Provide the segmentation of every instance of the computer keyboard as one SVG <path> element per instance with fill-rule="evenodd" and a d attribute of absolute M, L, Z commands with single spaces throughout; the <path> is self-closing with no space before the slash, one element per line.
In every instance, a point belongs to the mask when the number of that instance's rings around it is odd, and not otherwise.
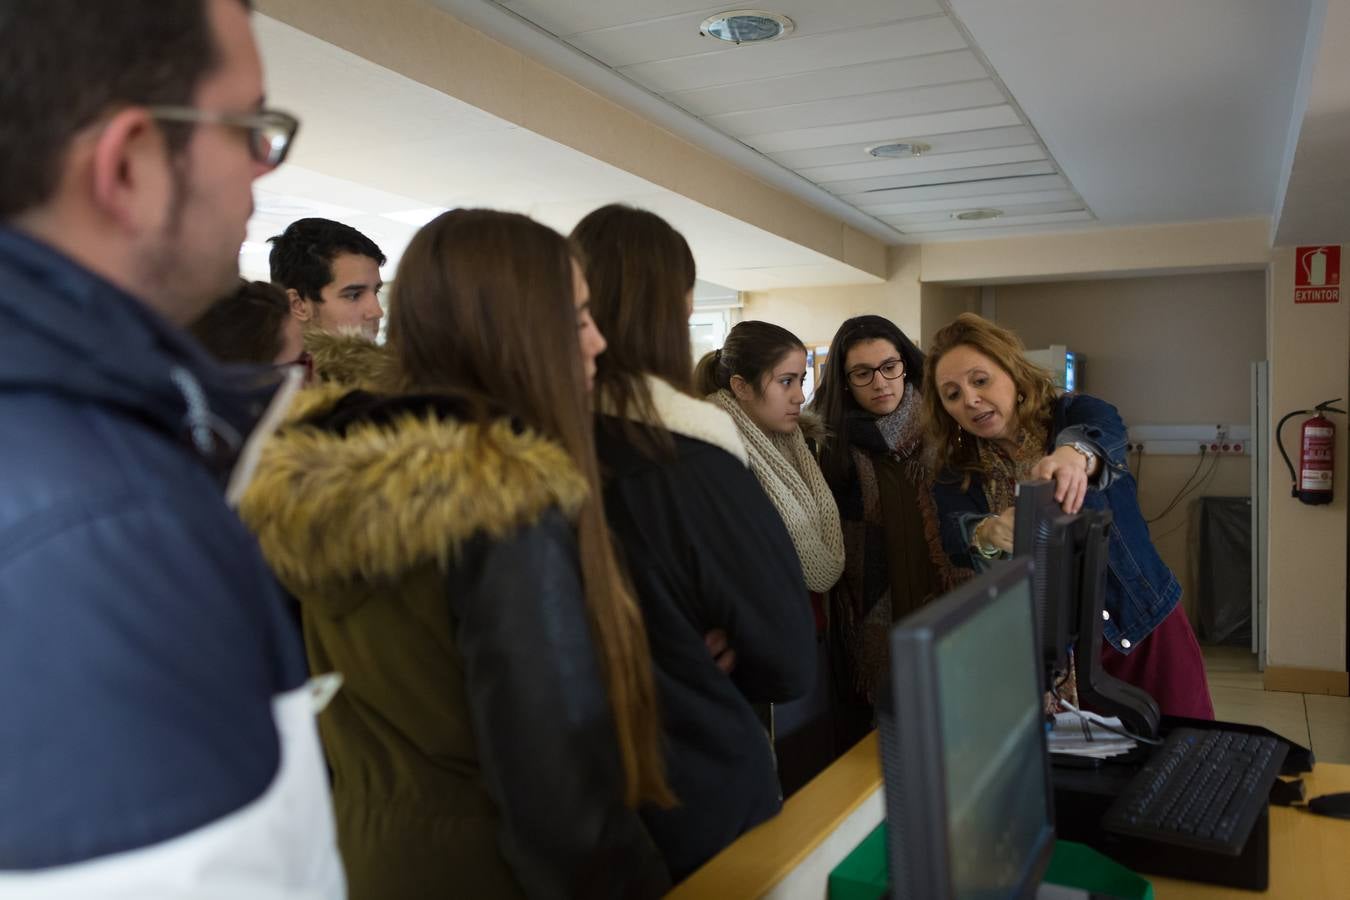
<path fill-rule="evenodd" d="M 1257 818 L 1268 803 L 1269 790 L 1279 771 L 1288 748 L 1274 737 L 1232 731 L 1179 728 L 1172 731 L 1103 816 L 1102 827 L 1111 832 L 1235 856 L 1240 853 Z"/>

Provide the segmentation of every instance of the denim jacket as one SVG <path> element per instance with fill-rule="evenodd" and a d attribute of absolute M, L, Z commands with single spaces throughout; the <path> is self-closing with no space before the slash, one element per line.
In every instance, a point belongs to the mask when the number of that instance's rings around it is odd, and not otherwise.
<path fill-rule="evenodd" d="M 1126 462 L 1127 429 L 1113 405 L 1083 394 L 1064 394 L 1056 401 L 1046 451 L 1076 441 L 1094 448 L 1103 464 L 1084 498 L 1084 509 L 1109 509 L 1113 515 L 1110 537 L 1105 605 L 1109 617 L 1103 624 L 1103 634 L 1112 647 L 1125 655 L 1175 608 L 1181 596 L 1180 584 L 1154 548 L 1137 497 L 1137 488 Z M 985 561 L 970 554 L 970 535 L 977 521 L 998 511 L 989 510 L 980 475 L 973 475 L 967 490 L 961 490 L 962 475 L 948 470 L 937 479 L 932 491 L 939 514 L 943 547 L 955 565 L 973 569 Z"/>

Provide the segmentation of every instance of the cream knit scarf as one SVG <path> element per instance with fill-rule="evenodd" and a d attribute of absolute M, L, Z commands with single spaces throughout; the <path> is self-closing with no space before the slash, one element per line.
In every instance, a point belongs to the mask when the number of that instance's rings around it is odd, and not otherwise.
<path fill-rule="evenodd" d="M 732 416 L 748 449 L 750 467 L 785 523 L 798 553 L 809 591 L 824 593 L 837 582 L 843 570 L 845 557 L 839 514 L 835 500 L 799 428 L 791 434 L 766 434 L 739 405 L 732 393 L 724 389 L 709 395 L 708 399 Z"/>

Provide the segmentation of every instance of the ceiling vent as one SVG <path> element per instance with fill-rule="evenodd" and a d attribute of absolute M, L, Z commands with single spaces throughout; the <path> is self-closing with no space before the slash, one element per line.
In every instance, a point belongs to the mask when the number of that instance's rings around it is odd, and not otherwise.
<path fill-rule="evenodd" d="M 738 45 L 775 40 L 790 33 L 796 28 L 792 20 L 785 16 L 762 10 L 740 9 L 720 13 L 704 20 L 700 27 L 700 34 Z"/>

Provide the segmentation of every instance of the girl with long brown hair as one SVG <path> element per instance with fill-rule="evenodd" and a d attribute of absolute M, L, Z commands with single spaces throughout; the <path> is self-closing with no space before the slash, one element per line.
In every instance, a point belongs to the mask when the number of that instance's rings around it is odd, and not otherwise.
<path fill-rule="evenodd" d="M 688 321 L 695 278 L 694 260 L 683 237 L 657 215 L 630 207 L 608 206 L 586 215 L 571 235 L 584 257 L 595 317 L 610 346 L 598 362 L 595 393 L 597 450 L 603 471 L 606 509 L 645 616 L 660 693 L 670 782 L 681 803 L 672 810 L 645 809 L 644 820 L 678 881 L 745 831 L 775 814 L 782 804 L 769 739 L 750 704 L 794 700 L 808 691 L 814 671 L 814 632 L 800 563 L 783 522 L 747 466 L 747 453 L 737 428 L 726 413 L 694 396 Z M 728 641 L 736 662 L 720 668 L 706 641 Z"/>
<path fill-rule="evenodd" d="M 390 311 L 391 384 L 317 387 L 302 397 L 298 419 L 269 444 L 242 508 L 279 577 L 300 601 L 311 668 L 342 673 L 346 683 L 319 721 L 333 775 L 340 842 L 353 898 L 451 896 L 639 897 L 660 894 L 669 878 L 634 809 L 671 805 L 660 747 L 660 724 L 643 619 L 618 567 L 609 542 L 589 422 L 587 381 L 604 343 L 586 307 L 586 286 L 562 236 L 523 216 L 481 209 L 446 213 L 418 232 L 402 259 Z"/>

